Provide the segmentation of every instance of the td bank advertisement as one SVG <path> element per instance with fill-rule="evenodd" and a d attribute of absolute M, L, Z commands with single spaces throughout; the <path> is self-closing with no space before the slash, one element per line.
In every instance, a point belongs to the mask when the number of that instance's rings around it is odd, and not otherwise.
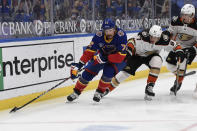
<path fill-rule="evenodd" d="M 72 41 L 62 41 L 58 42 L 44 43 L 32 44 L 28 44 L 28 42 L 24 45 L 18 45 L 12 46 L 0 47 L 0 91 L 26 87 L 38 84 L 42 84 L 50 82 L 57 81 L 69 76 L 71 63 L 74 62 L 74 42 Z"/>

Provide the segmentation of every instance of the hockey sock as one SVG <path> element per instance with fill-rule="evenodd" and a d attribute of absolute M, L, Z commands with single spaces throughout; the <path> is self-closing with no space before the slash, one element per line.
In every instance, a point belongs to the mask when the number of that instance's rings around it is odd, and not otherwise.
<path fill-rule="evenodd" d="M 155 83 L 158 77 L 158 74 L 154 74 L 150 73 L 149 74 L 147 81 L 147 85 L 149 83 Z"/>
<path fill-rule="evenodd" d="M 147 80 L 147 84 L 150 83 L 155 83 L 158 77 L 160 70 L 159 68 L 151 68 L 150 72 L 149 73 L 148 79 Z"/>
<path fill-rule="evenodd" d="M 182 82 L 184 78 L 183 73 L 184 75 L 184 70 L 180 70 L 179 73 L 178 82 L 179 84 L 182 83 Z M 177 75 L 175 76 L 177 77 Z M 177 79 L 178 78 L 176 78 L 176 79 Z"/>
<path fill-rule="evenodd" d="M 80 77 L 75 86 L 75 89 L 79 91 L 80 92 L 81 92 L 85 89 L 83 88 L 86 88 L 89 82 L 85 80 L 81 77 Z"/>
<path fill-rule="evenodd" d="M 110 85 L 111 78 L 108 78 L 104 76 L 103 75 L 99 82 L 98 89 L 99 90 L 104 93 L 106 90 Z"/>
<path fill-rule="evenodd" d="M 109 88 L 110 92 L 113 90 L 120 84 L 116 78 L 114 76 L 114 79 L 113 77 L 110 85 Z"/>

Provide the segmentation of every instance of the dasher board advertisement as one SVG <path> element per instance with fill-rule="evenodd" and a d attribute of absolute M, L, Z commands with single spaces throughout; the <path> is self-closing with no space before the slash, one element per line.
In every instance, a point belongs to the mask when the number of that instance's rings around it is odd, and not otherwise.
<path fill-rule="evenodd" d="M 0 47 L 0 67 L 1 71 L 0 76 L 0 91 L 14 89 L 18 88 L 22 88 L 34 85 L 57 81 L 69 76 L 71 63 L 74 62 L 75 57 L 74 56 L 74 41 L 61 41 L 57 42 L 42 43 L 34 44 L 28 44 L 28 42 L 24 45 L 18 45 L 12 46 Z"/>

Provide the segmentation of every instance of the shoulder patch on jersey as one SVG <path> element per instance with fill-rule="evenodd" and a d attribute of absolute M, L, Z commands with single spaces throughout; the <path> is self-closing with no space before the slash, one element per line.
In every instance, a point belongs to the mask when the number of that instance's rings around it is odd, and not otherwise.
<path fill-rule="evenodd" d="M 134 38 L 130 38 L 127 43 L 131 43 L 135 46 L 136 45 L 135 40 Z"/>
<path fill-rule="evenodd" d="M 119 30 L 117 34 L 121 37 L 122 36 L 124 36 L 124 32 L 121 30 Z"/>
<path fill-rule="evenodd" d="M 90 49 L 94 43 L 92 40 L 88 46 Z"/>
<path fill-rule="evenodd" d="M 163 39 L 164 41 L 168 41 L 169 40 L 169 36 L 167 35 L 163 35 Z"/>
<path fill-rule="evenodd" d="M 149 35 L 147 31 L 143 31 L 142 33 L 143 37 L 147 37 Z"/>
<path fill-rule="evenodd" d="M 103 31 L 97 31 L 96 34 L 98 37 L 101 37 L 103 33 L 101 32 Z"/>
<path fill-rule="evenodd" d="M 178 17 L 179 16 L 173 16 L 172 21 L 175 22 L 177 21 Z"/>
<path fill-rule="evenodd" d="M 183 26 L 183 24 L 179 16 L 175 16 L 172 18 L 171 25 L 174 26 Z"/>
<path fill-rule="evenodd" d="M 146 42 L 150 42 L 150 37 L 148 31 L 144 30 L 146 31 L 143 31 L 138 34 L 140 37 L 141 38 L 136 40 L 142 40 Z"/>

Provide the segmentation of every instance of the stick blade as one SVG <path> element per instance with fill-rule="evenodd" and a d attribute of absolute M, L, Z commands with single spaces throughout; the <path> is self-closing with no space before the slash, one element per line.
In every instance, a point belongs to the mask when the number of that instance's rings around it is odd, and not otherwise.
<path fill-rule="evenodd" d="M 15 107 L 9 112 L 12 113 L 13 113 L 17 111 L 18 109 L 19 108 Z"/>
<path fill-rule="evenodd" d="M 187 76 L 192 75 L 196 73 L 196 71 L 192 71 L 190 72 L 185 74 L 185 76 Z"/>

